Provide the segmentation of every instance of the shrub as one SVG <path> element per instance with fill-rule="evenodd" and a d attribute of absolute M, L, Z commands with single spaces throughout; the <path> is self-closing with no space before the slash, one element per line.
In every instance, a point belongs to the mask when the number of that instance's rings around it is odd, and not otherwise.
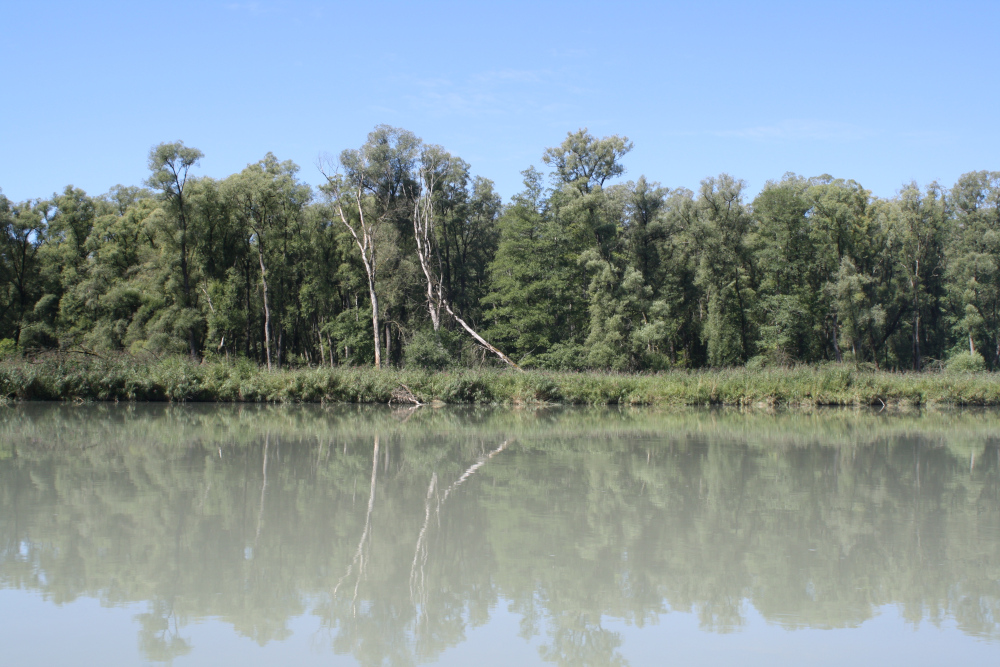
<path fill-rule="evenodd" d="M 450 366 L 452 362 L 451 356 L 444 347 L 439 336 L 432 332 L 424 331 L 417 331 L 405 347 L 404 352 L 404 362 L 407 368 L 434 370 L 442 370 Z"/>
<path fill-rule="evenodd" d="M 963 352 L 949 358 L 946 363 L 946 367 L 949 371 L 956 372 L 977 372 L 984 371 L 986 366 L 984 359 L 980 353 Z"/>

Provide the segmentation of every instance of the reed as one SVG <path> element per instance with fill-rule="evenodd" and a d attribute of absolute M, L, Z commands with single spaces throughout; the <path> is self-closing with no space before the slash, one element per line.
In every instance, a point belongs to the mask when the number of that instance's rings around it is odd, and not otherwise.
<path fill-rule="evenodd" d="M 0 362 L 0 395 L 8 400 L 187 401 L 270 403 L 323 402 L 352 403 L 442 403 L 505 404 L 668 405 L 908 406 L 913 405 L 1000 406 L 1000 373 L 947 370 L 918 373 L 887 372 L 833 364 L 787 368 L 744 369 L 738 368 L 695 371 L 678 370 L 654 374 L 627 374 L 604 372 L 521 372 L 492 368 L 439 371 L 400 369 L 377 370 L 365 367 L 304 368 L 269 371 L 245 360 L 195 362 L 187 358 L 139 359 L 125 355 L 105 356 L 53 354 L 35 358 L 10 358 Z"/>

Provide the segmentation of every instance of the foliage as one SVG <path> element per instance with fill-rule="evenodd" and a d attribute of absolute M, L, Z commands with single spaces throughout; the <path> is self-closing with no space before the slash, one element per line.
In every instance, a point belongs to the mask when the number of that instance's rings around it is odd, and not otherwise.
<path fill-rule="evenodd" d="M 533 370 L 525 372 L 487 367 L 463 368 L 451 365 L 452 356 L 429 334 L 416 335 L 417 354 L 408 351 L 406 368 L 381 370 L 350 366 L 268 370 L 244 358 L 204 360 L 199 363 L 182 356 L 140 359 L 120 354 L 101 356 L 80 353 L 50 354 L 27 358 L 15 357 L 0 361 L 0 396 L 12 400 L 57 400 L 286 403 L 395 403 L 401 387 L 421 402 L 512 404 L 558 403 L 596 405 L 809 405 L 1000 405 L 1000 377 L 995 373 L 969 373 L 978 363 L 951 366 L 944 372 L 904 373 L 870 370 L 847 364 L 787 367 L 768 365 L 755 356 L 746 367 L 714 370 L 675 370 L 654 374 Z"/>
<path fill-rule="evenodd" d="M 956 372 L 979 372 L 985 370 L 986 366 L 985 361 L 979 353 L 962 352 L 948 359 L 946 366 L 949 371 Z"/>
<path fill-rule="evenodd" d="M 440 335 L 422 330 L 415 333 L 407 344 L 404 351 L 405 366 L 409 368 L 433 370 L 443 370 L 453 363 L 452 357 L 443 346 Z"/>
<path fill-rule="evenodd" d="M 0 193 L 0 336 L 25 351 L 148 356 L 243 357 L 275 369 L 379 365 L 435 368 L 497 364 L 504 353 L 525 369 L 631 372 L 836 362 L 898 370 L 923 370 L 962 349 L 982 356 L 988 369 L 1000 371 L 1000 172 L 968 172 L 951 187 L 906 183 L 893 198 L 880 198 L 850 179 L 786 174 L 750 199 L 744 182 L 728 174 L 703 179 L 697 191 L 666 187 L 643 176 L 624 182 L 631 141 L 618 135 L 598 138 L 582 128 L 540 154 L 547 171 L 523 170 L 524 189 L 506 203 L 467 162 L 403 129 L 379 124 L 361 145 L 325 162 L 320 198 L 299 176 L 298 166 L 270 154 L 221 181 L 195 173 L 203 153 L 180 142 L 162 143 L 149 151 L 147 188 L 118 185 L 99 197 L 70 186 L 46 199 L 12 202 Z M 440 336 L 450 360 L 418 334 L 430 328 Z"/>

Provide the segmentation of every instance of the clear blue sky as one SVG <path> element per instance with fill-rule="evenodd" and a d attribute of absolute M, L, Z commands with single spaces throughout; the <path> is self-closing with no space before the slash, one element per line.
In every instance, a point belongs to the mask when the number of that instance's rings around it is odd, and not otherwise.
<path fill-rule="evenodd" d="M 376 123 L 401 126 L 469 161 L 475 173 L 493 179 L 505 199 L 521 188 L 519 171 L 539 162 L 544 147 L 558 144 L 569 130 L 586 127 L 596 135 L 625 134 L 636 144 L 625 160 L 628 179 L 642 174 L 669 187 L 697 188 L 700 179 L 726 171 L 747 181 L 752 194 L 785 172 L 854 178 L 879 196 L 891 196 L 903 182 L 936 180 L 950 186 L 961 172 L 1000 168 L 1000 3 L 844 2 L 592 3 L 588 2 L 420 3 L 230 1 L 172 2 L 6 2 L 2 4 L 0 135 L 0 187 L 11 200 L 48 196 L 70 183 L 98 195 L 116 184 L 139 184 L 146 176 L 146 157 L 153 144 L 180 139 L 206 153 L 197 173 L 223 178 L 270 152 L 299 163 L 304 181 L 318 183 L 317 156 L 359 146 Z"/>

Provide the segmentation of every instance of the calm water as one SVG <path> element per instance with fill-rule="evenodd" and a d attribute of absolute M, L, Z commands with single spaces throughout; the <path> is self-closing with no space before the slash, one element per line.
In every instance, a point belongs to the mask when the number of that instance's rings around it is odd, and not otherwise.
<path fill-rule="evenodd" d="M 167 662 L 177 665 L 532 665 L 996 665 L 1000 657 L 1000 412 L 890 413 L 846 411 L 788 413 L 526 410 L 27 405 L 0 409 L 0 663 L 15 665 L 124 665 Z"/>

